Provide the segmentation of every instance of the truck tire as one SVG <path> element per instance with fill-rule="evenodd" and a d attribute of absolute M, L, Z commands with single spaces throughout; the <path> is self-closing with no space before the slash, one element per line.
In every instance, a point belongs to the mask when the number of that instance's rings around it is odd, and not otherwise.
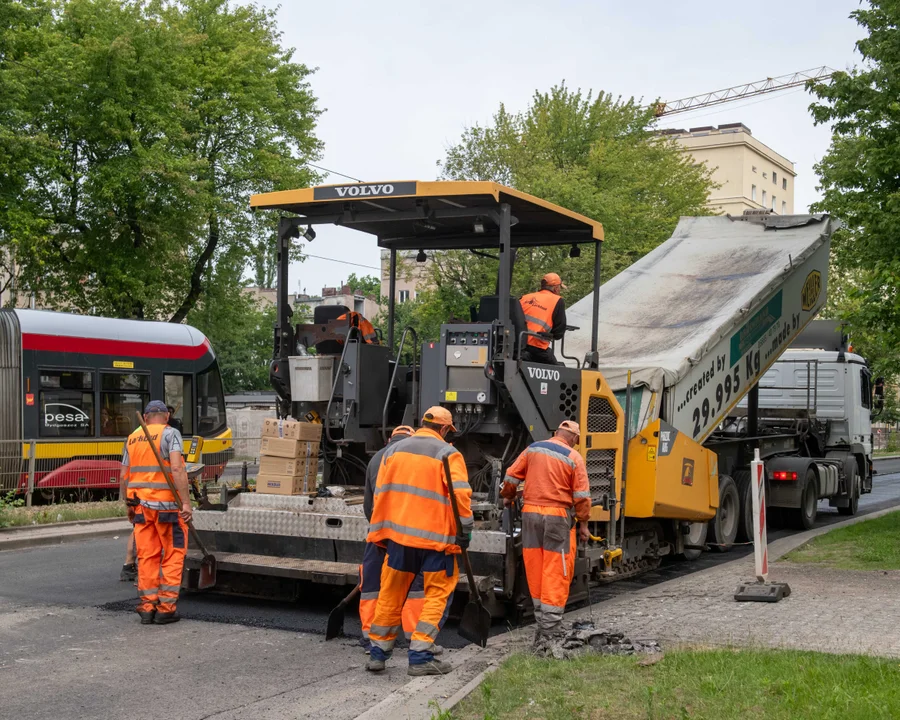
<path fill-rule="evenodd" d="M 849 505 L 846 507 L 838 507 L 839 514 L 847 516 L 854 516 L 858 511 L 859 502 L 861 487 L 861 482 L 859 472 L 855 463 L 853 469 L 849 483 L 850 487 L 850 494 Z"/>
<path fill-rule="evenodd" d="M 739 500 L 739 522 L 737 540 L 741 542 L 752 542 L 754 533 L 753 526 L 753 512 L 750 477 L 750 472 L 746 470 L 734 471 L 733 477 L 738 490 Z"/>
<path fill-rule="evenodd" d="M 690 524 L 689 533 L 683 537 L 685 544 L 695 546 L 705 546 L 708 532 L 708 522 L 696 522 Z M 683 553 L 683 558 L 687 560 L 696 560 L 702 554 L 703 550 L 696 547 L 686 548 Z"/>
<path fill-rule="evenodd" d="M 719 552 L 728 552 L 734 544 L 737 534 L 740 521 L 740 500 L 738 490 L 734 480 L 728 474 L 719 477 L 719 505 L 714 519 L 709 522 L 709 529 L 711 548 Z"/>
<path fill-rule="evenodd" d="M 813 527 L 816 519 L 818 504 L 818 483 L 815 469 L 808 468 L 801 493 L 800 508 L 788 510 L 791 527 L 801 530 L 807 530 Z"/>

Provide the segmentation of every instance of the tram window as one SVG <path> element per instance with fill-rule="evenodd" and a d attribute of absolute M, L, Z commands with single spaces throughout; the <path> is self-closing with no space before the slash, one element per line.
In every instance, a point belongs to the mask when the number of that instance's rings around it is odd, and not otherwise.
<path fill-rule="evenodd" d="M 45 437 L 89 437 L 94 435 L 94 412 L 93 373 L 81 371 L 61 371 L 41 370 L 40 409 L 40 436 Z"/>
<path fill-rule="evenodd" d="M 149 400 L 149 375 L 134 373 L 101 373 L 100 377 L 101 395 L 100 420 L 100 435 L 108 437 L 123 437 L 129 435 L 137 426 L 135 414 L 141 412 Z"/>
<path fill-rule="evenodd" d="M 180 421 L 183 435 L 189 436 L 193 435 L 192 377 L 185 375 L 176 375 L 164 374 L 164 401 L 166 405 L 174 409 L 173 417 Z"/>
<path fill-rule="evenodd" d="M 198 405 L 197 412 L 198 434 L 206 436 L 211 433 L 217 432 L 225 429 L 226 421 L 224 398 L 220 375 L 217 366 L 213 365 L 210 369 L 197 376 L 197 391 Z"/>

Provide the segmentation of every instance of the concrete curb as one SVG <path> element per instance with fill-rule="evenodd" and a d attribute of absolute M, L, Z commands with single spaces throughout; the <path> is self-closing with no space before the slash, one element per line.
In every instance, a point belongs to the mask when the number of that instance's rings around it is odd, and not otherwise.
<path fill-rule="evenodd" d="M 90 539 L 116 536 L 131 533 L 131 525 L 126 518 L 105 518 L 91 521 L 78 521 L 21 528 L 9 528 L 0 533 L 0 551 L 14 550 L 73 542 Z"/>

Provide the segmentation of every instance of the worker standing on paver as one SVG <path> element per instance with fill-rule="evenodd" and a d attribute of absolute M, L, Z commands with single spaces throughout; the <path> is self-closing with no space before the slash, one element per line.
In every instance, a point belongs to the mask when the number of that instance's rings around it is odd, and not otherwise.
<path fill-rule="evenodd" d="M 523 295 L 520 301 L 528 331 L 546 336 L 553 340 L 562 340 L 566 327 L 565 301 L 560 297 L 561 290 L 566 288 L 557 273 L 547 273 L 542 278 L 540 291 Z M 528 335 L 526 341 L 526 346 L 523 350 L 523 360 L 554 365 L 562 364 L 557 361 L 549 340 Z"/>
<path fill-rule="evenodd" d="M 141 624 L 167 624 L 179 621 L 176 605 L 180 589 L 187 544 L 187 525 L 192 513 L 187 475 L 184 462 L 182 439 L 178 431 L 167 425 L 169 414 L 165 404 L 160 401 L 152 401 L 145 407 L 144 416 L 152 441 L 156 445 L 165 466 L 171 473 L 176 488 L 184 503 L 180 508 L 170 489 L 141 428 L 134 431 L 126 440 L 122 463 L 121 492 L 128 506 L 129 518 L 133 523 L 138 565 L 138 593 L 140 600 L 137 610 L 141 618 Z"/>
<path fill-rule="evenodd" d="M 384 546 L 386 554 L 381 576 L 381 588 L 370 630 L 371 656 L 365 668 L 371 671 L 382 671 L 392 652 L 401 624 L 402 609 L 415 576 L 421 572 L 424 578 L 424 603 L 410 641 L 408 674 L 413 676 L 445 674 L 452 670 L 450 663 L 435 659 L 433 646 L 447 615 L 459 574 L 457 559 L 461 544 L 467 547 L 474 523 L 471 508 L 471 489 L 463 456 L 445 440 L 450 432 L 456 432 L 449 410 L 436 405 L 425 412 L 421 427 L 413 436 L 387 448 L 383 456 L 376 483 L 374 507 L 367 541 Z M 459 537 L 449 497 L 449 482 L 456 495 L 464 537 Z M 446 457 L 451 478 L 445 478 L 444 461 Z"/>
<path fill-rule="evenodd" d="M 580 429 L 576 422 L 562 421 L 553 438 L 533 443 L 521 454 L 507 471 L 501 491 L 506 506 L 513 502 L 520 487 L 524 481 L 522 515 L 523 557 L 529 590 L 533 601 L 536 624 L 535 643 L 559 633 L 573 575 L 576 546 L 576 520 L 580 523 L 578 540 L 585 542 L 590 538 L 587 523 L 591 508 L 590 489 L 584 460 L 574 448 L 579 443 Z"/>
<path fill-rule="evenodd" d="M 362 314 L 354 311 L 349 311 L 337 317 L 337 320 L 348 320 L 349 326 L 358 329 L 360 335 L 365 343 L 370 344 L 379 344 L 378 337 L 374 327 L 370 321 L 365 318 Z"/>
<path fill-rule="evenodd" d="M 362 641 L 367 650 L 370 644 L 368 636 L 380 591 L 382 567 L 384 563 L 385 549 L 374 543 L 366 542 L 363 561 L 360 567 L 360 595 L 359 612 L 362 629 Z M 375 453 L 368 463 L 365 481 L 363 509 L 367 520 L 371 521 L 374 504 L 374 496 L 377 477 L 383 455 L 389 447 L 410 436 L 415 432 L 411 426 L 401 425 L 394 429 L 387 445 Z M 402 610 L 402 625 L 407 641 L 410 640 L 425 601 L 424 578 L 421 572 L 415 576 Z M 440 655 L 443 649 L 435 644 L 432 648 L 432 655 Z"/>

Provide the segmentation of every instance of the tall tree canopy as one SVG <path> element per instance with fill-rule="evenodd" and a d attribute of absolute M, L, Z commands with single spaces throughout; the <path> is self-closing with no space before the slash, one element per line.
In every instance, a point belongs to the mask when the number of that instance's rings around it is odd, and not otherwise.
<path fill-rule="evenodd" d="M 271 226 L 247 213 L 249 193 L 309 185 L 318 180 L 305 163 L 317 157 L 322 146 L 313 133 L 319 112 L 308 82 L 310 70 L 281 47 L 273 10 L 219 0 L 18 0 L 0 5 L 0 244 L 0 256 L 16 259 L 20 290 L 38 293 L 45 304 L 110 316 L 184 320 L 218 277 L 236 278 L 231 268 L 253 263 L 261 280 L 271 275 L 265 258 L 273 251 Z M 228 272 L 216 273 L 216 262 L 227 258 Z"/>
<path fill-rule="evenodd" d="M 442 178 L 460 180 L 491 180 L 522 190 L 603 222 L 605 231 L 604 276 L 609 278 L 638 259 L 670 236 L 680 216 L 709 214 L 705 206 L 711 186 L 710 170 L 696 164 L 674 144 L 653 132 L 653 114 L 632 99 L 624 101 L 602 92 L 597 95 L 570 90 L 563 83 L 547 92 L 536 92 L 526 110 L 512 114 L 502 104 L 489 125 L 469 127 L 438 165 Z M 406 303 L 403 312 L 425 337 L 433 337 L 439 325 L 451 315 L 467 318 L 470 306 L 481 296 L 494 293 L 497 262 L 465 252 L 435 253 L 430 269 L 430 288 L 421 293 L 415 303 Z M 570 288 L 564 295 L 571 303 L 591 291 L 594 252 L 586 249 L 581 257 L 569 258 L 569 247 L 548 249 L 523 250 L 518 253 L 512 291 L 520 295 L 538 288 L 541 275 L 551 271 L 559 273 Z"/>
<path fill-rule="evenodd" d="M 874 0 L 851 14 L 868 34 L 856 44 L 864 60 L 859 68 L 834 74 L 830 84 L 816 84 L 810 89 L 820 99 L 810 107 L 816 124 L 832 124 L 833 135 L 830 148 L 817 167 L 823 197 L 813 210 L 830 212 L 846 224 L 833 238 L 833 285 L 838 291 L 832 306 L 853 325 L 855 344 L 873 361 L 876 371 L 895 376 L 900 372 L 900 4 L 894 0 Z"/>

